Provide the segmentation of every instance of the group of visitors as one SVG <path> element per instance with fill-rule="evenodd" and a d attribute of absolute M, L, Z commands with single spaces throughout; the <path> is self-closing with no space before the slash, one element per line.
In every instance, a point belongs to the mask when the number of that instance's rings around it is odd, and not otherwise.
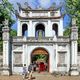
<path fill-rule="evenodd" d="M 39 63 L 39 64 L 35 62 L 31 63 L 28 67 L 28 69 L 25 65 L 23 68 L 23 72 L 24 78 L 28 75 L 28 77 L 31 77 L 34 70 L 35 71 L 39 71 L 37 72 L 45 71 L 47 67 L 43 62 Z"/>
<path fill-rule="evenodd" d="M 27 77 L 25 76 L 28 76 L 28 79 L 32 77 L 32 73 L 35 69 L 36 66 L 32 63 L 28 66 L 28 68 L 25 66 L 23 66 L 23 71 L 22 76 L 23 74 L 23 79 Z"/>

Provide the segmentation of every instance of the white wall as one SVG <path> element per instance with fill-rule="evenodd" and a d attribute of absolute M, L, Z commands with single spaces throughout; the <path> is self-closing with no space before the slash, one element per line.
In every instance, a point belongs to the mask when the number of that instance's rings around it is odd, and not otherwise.
<path fill-rule="evenodd" d="M 22 61 L 24 65 L 25 63 L 28 68 L 28 66 L 31 62 L 31 54 L 33 51 L 34 50 L 38 48 L 42 48 L 46 50 L 49 54 L 49 72 L 51 73 L 55 71 L 58 71 L 58 69 L 61 71 L 63 71 L 63 68 L 60 68 L 60 70 L 57 66 L 58 62 L 58 46 L 56 42 L 55 44 L 51 45 L 45 45 L 37 44 L 39 45 L 35 44 L 36 45 L 28 44 L 23 44 L 23 46 L 22 50 L 18 50 L 16 50 L 20 48 L 15 49 L 12 53 L 13 53 L 13 57 L 14 56 L 14 52 L 21 52 L 22 51 L 23 55 L 22 53 L 23 57 L 22 55 Z M 65 48 L 66 53 L 67 51 L 66 56 L 66 62 L 65 62 L 67 65 L 65 72 L 66 70 L 68 72 L 69 71 L 70 63 L 70 54 L 69 47 L 71 46 L 67 44 Z M 13 72 L 18 72 L 14 70 L 19 69 L 17 70 L 21 69 L 20 72 L 21 70 L 22 72 L 22 68 L 17 67 L 13 67 Z M 14 57 L 11 58 L 14 59 Z M 13 60 L 12 59 L 12 61 L 13 61 Z M 13 65 L 13 62 L 12 63 Z"/>
<path fill-rule="evenodd" d="M 17 36 L 21 36 L 22 34 L 22 26 L 23 24 L 27 24 L 28 28 L 28 37 L 35 37 L 35 31 L 37 24 L 43 24 L 45 28 L 45 37 L 53 37 L 53 32 L 52 27 L 54 23 L 55 25 L 55 22 L 58 26 L 58 36 L 63 36 L 63 19 L 62 17 L 59 21 L 59 19 L 56 21 L 55 19 L 51 21 L 52 20 L 45 20 L 47 21 L 44 20 L 40 21 L 42 20 L 38 21 L 30 20 L 26 21 L 28 20 L 24 21 L 25 20 L 21 21 L 18 19 L 17 25 L 18 23 L 18 29 Z"/>
<path fill-rule="evenodd" d="M 60 18 L 59 27 L 59 31 L 58 35 L 61 36 L 63 36 L 63 30 L 64 32 L 63 25 L 63 18 L 64 17 Z"/>
<path fill-rule="evenodd" d="M 49 68 L 50 66 L 49 72 L 53 72 L 54 70 L 54 50 L 52 46 L 28 46 L 28 57 L 27 55 L 28 61 L 28 66 L 30 64 L 31 60 L 31 54 L 33 50 L 40 47 L 46 49 L 49 53 L 50 58 L 49 59 Z"/>
<path fill-rule="evenodd" d="M 22 29 L 20 20 L 18 18 L 17 23 L 17 36 L 22 36 Z"/>

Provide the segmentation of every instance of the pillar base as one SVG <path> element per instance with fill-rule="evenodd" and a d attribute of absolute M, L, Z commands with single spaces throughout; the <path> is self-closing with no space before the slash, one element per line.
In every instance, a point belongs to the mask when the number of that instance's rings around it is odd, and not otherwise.
<path fill-rule="evenodd" d="M 6 75 L 9 76 L 10 75 L 9 71 L 5 70 L 2 72 L 2 75 Z"/>
<path fill-rule="evenodd" d="M 70 75 L 75 75 L 73 76 L 79 75 L 79 71 L 77 70 L 77 66 L 72 66 L 71 68 Z"/>
<path fill-rule="evenodd" d="M 8 67 L 3 67 L 3 70 L 2 75 L 6 75 L 9 76 L 10 75 L 10 71 Z"/>
<path fill-rule="evenodd" d="M 79 72 L 77 71 L 72 71 L 71 70 L 70 75 L 76 76 L 79 75 Z"/>

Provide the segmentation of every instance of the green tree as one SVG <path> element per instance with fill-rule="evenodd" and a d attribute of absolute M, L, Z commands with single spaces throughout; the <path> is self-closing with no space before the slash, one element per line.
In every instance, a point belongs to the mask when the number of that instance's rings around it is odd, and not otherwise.
<path fill-rule="evenodd" d="M 7 0 L 0 0 L 0 48 L 2 51 L 2 33 L 3 21 L 6 19 L 10 20 L 9 21 L 9 26 L 10 28 L 15 21 L 12 19 L 13 12 L 14 14 L 14 9 L 12 4 Z"/>
<path fill-rule="evenodd" d="M 10 36 L 17 36 L 17 31 L 12 29 L 10 31 Z"/>
<path fill-rule="evenodd" d="M 45 60 L 46 61 L 47 60 L 47 56 L 44 54 L 39 54 L 34 56 L 35 60 Z"/>
<path fill-rule="evenodd" d="M 3 25 L 2 25 L 4 20 L 7 19 L 9 20 L 9 27 L 11 27 L 11 25 L 15 22 L 12 18 L 13 12 L 14 14 L 14 9 L 12 4 L 7 0 L 4 0 L 0 1 L 0 37 L 2 37 L 2 29 Z"/>
<path fill-rule="evenodd" d="M 67 27 L 64 32 L 64 36 L 70 36 L 71 31 L 70 27 Z"/>
<path fill-rule="evenodd" d="M 80 0 L 65 0 L 66 6 L 66 13 L 69 14 L 69 15 L 72 19 L 74 17 L 77 21 L 78 31 L 78 35 L 80 35 L 80 5 Z M 80 36 L 79 37 L 78 42 L 78 47 L 80 51 Z"/>

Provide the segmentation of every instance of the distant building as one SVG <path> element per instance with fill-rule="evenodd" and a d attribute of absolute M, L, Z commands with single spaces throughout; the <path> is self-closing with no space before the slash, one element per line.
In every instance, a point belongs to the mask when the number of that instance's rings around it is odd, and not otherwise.
<path fill-rule="evenodd" d="M 51 73 L 56 72 L 67 72 L 69 74 L 74 75 L 78 75 L 79 73 L 78 69 L 77 68 L 77 46 L 78 34 L 77 32 L 78 30 L 74 19 L 72 20 L 71 35 L 70 37 L 64 37 L 63 34 L 63 15 L 61 15 L 60 10 L 60 8 L 50 8 L 45 10 L 40 7 L 36 9 L 31 9 L 28 5 L 27 8 L 22 8 L 19 4 L 19 10 L 17 14 L 16 15 L 18 20 L 17 23 L 17 36 L 15 37 L 10 37 L 9 34 L 9 29 L 7 20 L 5 21 L 3 29 L 3 74 L 5 75 L 9 75 L 11 73 L 13 74 L 22 73 L 23 68 L 24 64 L 27 68 L 34 60 L 35 55 L 43 54 L 47 57 L 47 61 L 46 62 L 48 66 L 47 65 L 48 71 L 49 72 Z"/>

